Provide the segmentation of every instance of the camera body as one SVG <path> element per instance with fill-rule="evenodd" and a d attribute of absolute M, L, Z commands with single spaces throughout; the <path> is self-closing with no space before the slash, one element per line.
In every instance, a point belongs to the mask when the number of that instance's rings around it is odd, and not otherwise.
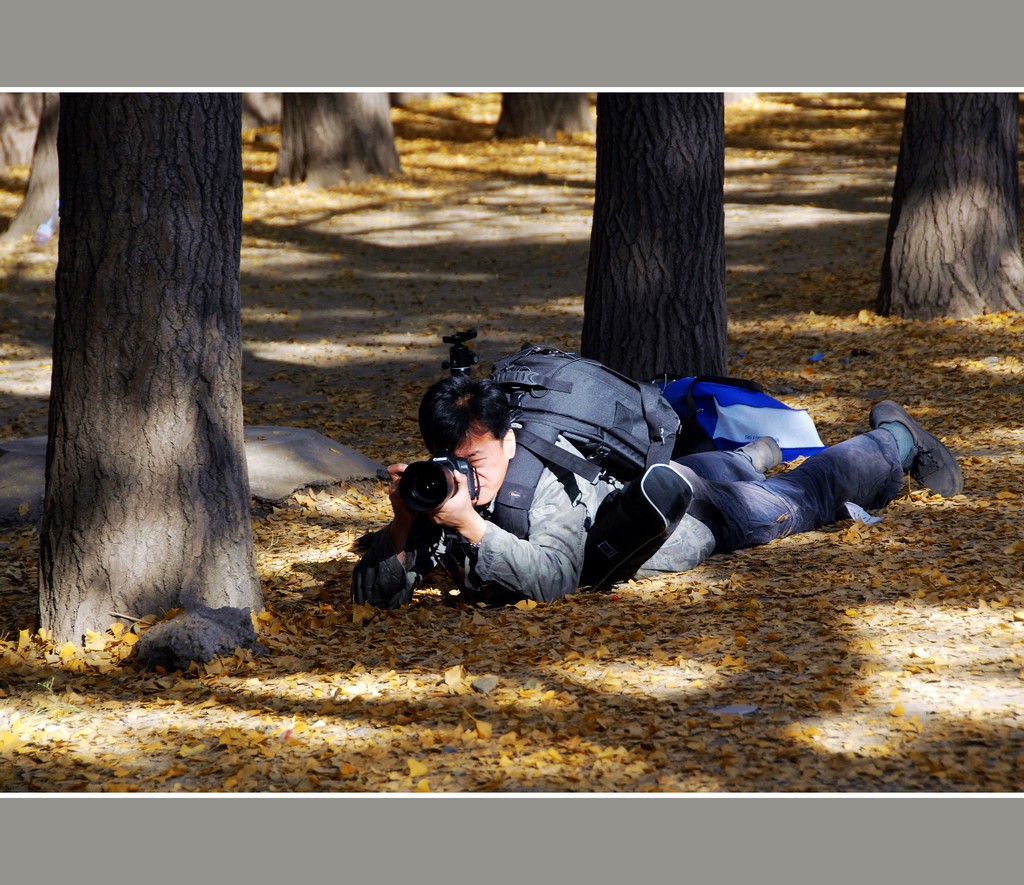
<path fill-rule="evenodd" d="M 416 462 L 408 466 L 400 478 L 398 488 L 399 493 L 410 510 L 421 512 L 427 512 L 437 509 L 457 491 L 455 472 L 461 473 L 466 476 L 468 490 L 471 500 L 475 501 L 479 495 L 479 480 L 476 470 L 466 459 L 444 452 L 424 461 Z"/>

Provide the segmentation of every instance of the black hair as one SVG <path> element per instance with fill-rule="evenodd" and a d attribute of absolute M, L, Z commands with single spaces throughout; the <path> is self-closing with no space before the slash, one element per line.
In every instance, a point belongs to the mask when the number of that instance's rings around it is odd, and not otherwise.
<path fill-rule="evenodd" d="M 501 440 L 511 427 L 512 419 L 509 401 L 503 390 L 491 379 L 460 374 L 447 377 L 433 384 L 426 392 L 421 402 L 418 415 L 421 434 L 428 451 L 435 453 L 456 449 L 474 431 L 485 430 Z"/>

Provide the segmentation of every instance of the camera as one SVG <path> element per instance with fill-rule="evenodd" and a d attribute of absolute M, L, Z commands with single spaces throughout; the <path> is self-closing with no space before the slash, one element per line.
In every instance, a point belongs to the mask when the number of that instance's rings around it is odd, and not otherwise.
<path fill-rule="evenodd" d="M 456 493 L 457 488 L 455 473 L 459 472 L 466 476 L 469 496 L 475 502 L 479 495 L 479 479 L 475 468 L 465 459 L 444 451 L 428 460 L 409 464 L 399 481 L 398 492 L 411 511 L 428 512 L 436 509 Z M 449 358 L 441 365 L 453 375 L 470 375 L 473 366 L 479 362 L 478 355 L 467 346 L 467 342 L 477 338 L 476 329 L 467 329 L 442 337 L 443 343 L 450 345 Z"/>
<path fill-rule="evenodd" d="M 408 507 L 413 511 L 428 512 L 438 508 L 457 491 L 455 471 L 466 475 L 469 497 L 475 501 L 479 495 L 479 482 L 476 470 L 467 460 L 447 453 L 442 453 L 427 460 L 410 464 L 403 473 L 399 481 L 398 491 Z"/>

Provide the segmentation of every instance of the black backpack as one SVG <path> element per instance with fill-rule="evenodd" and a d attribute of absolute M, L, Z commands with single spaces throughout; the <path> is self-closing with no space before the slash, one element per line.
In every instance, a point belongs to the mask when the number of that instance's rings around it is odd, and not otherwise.
<path fill-rule="evenodd" d="M 491 376 L 509 396 L 518 447 L 494 506 L 494 522 L 522 539 L 528 534 L 528 516 L 538 482 L 545 465 L 557 465 L 595 484 L 601 477 L 613 477 L 625 483 L 640 476 L 652 464 L 669 462 L 680 423 L 679 416 L 655 383 L 634 381 L 598 362 L 548 346 L 529 346 L 494 363 Z M 584 454 L 582 459 L 555 444 L 560 434 Z"/>

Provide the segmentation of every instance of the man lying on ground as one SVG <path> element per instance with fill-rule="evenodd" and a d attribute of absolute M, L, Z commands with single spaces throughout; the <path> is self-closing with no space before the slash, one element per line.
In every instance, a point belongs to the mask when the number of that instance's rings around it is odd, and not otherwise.
<path fill-rule="evenodd" d="M 454 470 L 455 492 L 429 513 L 412 510 L 398 489 L 407 464 L 390 465 L 392 522 L 370 537 L 369 546 L 353 573 L 352 600 L 388 609 L 407 605 L 424 577 L 440 565 L 455 579 L 468 603 L 509 605 L 524 599 L 549 602 L 583 588 L 604 589 L 629 578 L 689 570 L 714 554 L 724 554 L 850 518 L 848 502 L 866 510 L 881 508 L 898 495 L 906 472 L 931 492 L 947 497 L 963 490 L 963 476 L 953 454 L 894 401 L 879 402 L 870 412 L 870 430 L 815 454 L 791 470 L 765 478 L 765 472 L 782 461 L 776 441 L 767 436 L 734 451 L 702 452 L 648 468 L 641 478 L 627 484 L 601 479 L 594 485 L 555 465 L 545 467 L 536 490 L 524 538 L 493 522 L 493 506 L 516 451 L 516 434 L 506 393 L 491 379 L 454 375 L 436 383 L 426 392 L 419 410 L 420 429 L 428 451 L 464 458 L 472 469 L 476 495 L 471 499 L 469 477 Z M 558 446 L 575 452 L 572 444 L 560 436 Z"/>

